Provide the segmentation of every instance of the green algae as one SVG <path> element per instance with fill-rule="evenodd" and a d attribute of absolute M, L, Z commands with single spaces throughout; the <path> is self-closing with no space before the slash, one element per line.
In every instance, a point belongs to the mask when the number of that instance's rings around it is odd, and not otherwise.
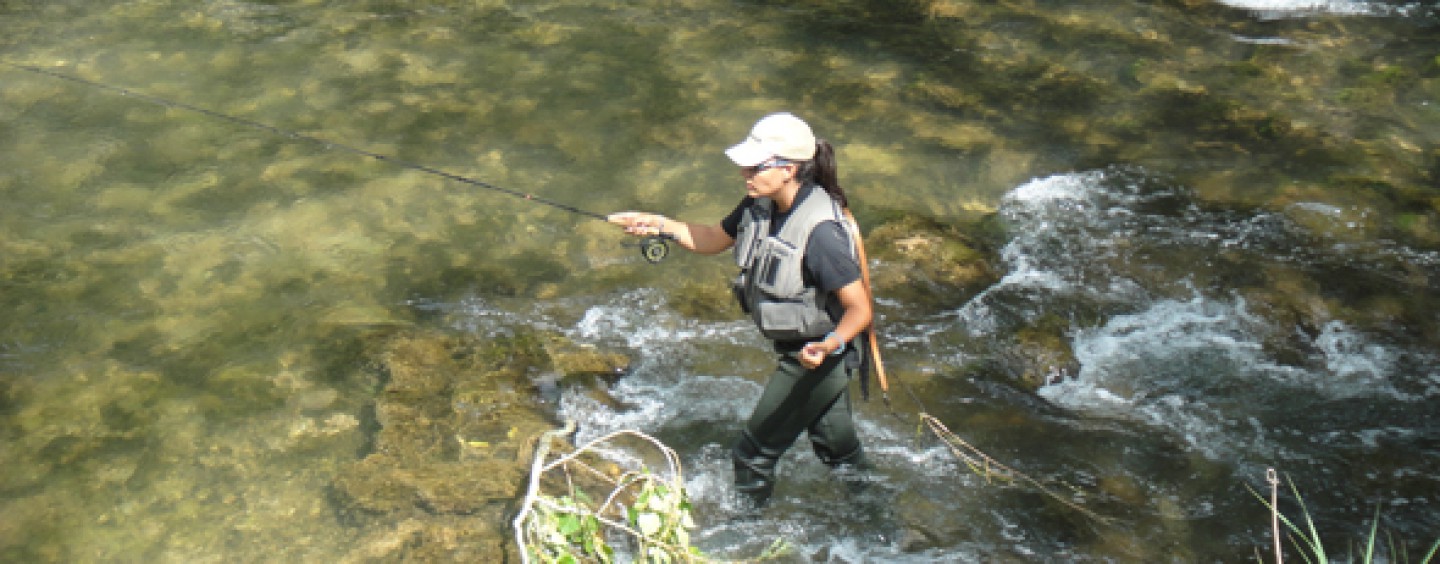
<path fill-rule="evenodd" d="M 378 429 L 368 454 L 343 468 L 334 478 L 342 509 L 365 528 L 369 537 L 382 538 L 397 531 L 423 538 L 394 546 L 367 544 L 352 554 L 394 558 L 503 558 L 508 530 L 498 518 L 523 490 L 533 439 L 556 424 L 539 406 L 539 393 L 532 381 L 538 371 L 558 371 L 565 385 L 592 385 L 586 378 L 600 375 L 613 380 L 629 361 L 623 355 L 574 344 L 554 334 L 521 334 L 510 338 L 483 341 L 420 333 L 401 333 L 387 339 L 376 354 L 385 381 L 374 406 Z M 466 543 L 445 543 L 441 539 L 458 535 L 472 538 Z"/>
<path fill-rule="evenodd" d="M 997 275 L 983 232 L 961 218 L 993 210 L 1000 194 L 1036 175 L 1129 161 L 1172 174 L 1211 201 L 1276 208 L 1318 235 L 1352 243 L 1391 237 L 1433 246 L 1440 241 L 1435 112 L 1418 104 L 1440 92 L 1435 51 L 1365 43 L 1367 23 L 1256 24 L 1192 2 L 1128 7 L 1020 2 L 804 2 L 780 8 L 691 2 L 517 6 L 505 2 L 209 3 L 198 5 L 160 1 L 97 6 L 78 2 L 4 4 L 7 57 L 257 120 L 583 204 L 586 209 L 648 208 L 702 222 L 721 218 L 738 196 L 736 176 L 719 153 L 764 112 L 787 108 L 805 114 L 840 150 L 843 177 L 862 218 L 883 207 L 906 219 L 867 225 L 881 294 L 913 312 L 955 307 Z M 436 480 L 491 444 L 520 452 L 497 419 L 477 420 L 464 442 L 441 437 L 426 453 L 440 457 L 397 493 L 375 493 L 378 517 L 362 535 L 334 523 L 328 491 L 343 468 L 374 486 L 395 470 L 349 466 L 362 446 L 374 375 L 358 369 L 357 333 L 394 331 L 417 324 L 405 301 L 466 296 L 549 299 L 643 285 L 661 286 L 682 316 L 708 320 L 734 319 L 723 284 L 684 284 L 647 270 L 609 227 L 325 148 L 4 69 L 0 109 L 9 134 L 0 139 L 0 308 L 0 348 L 1 362 L 7 470 L 0 550 L 17 560 L 250 559 L 331 560 L 353 542 L 364 557 L 439 557 L 493 532 L 463 524 L 493 509 Z M 1311 328 L 1337 318 L 1364 328 L 1394 323 L 1433 328 L 1424 298 L 1404 295 L 1429 283 L 1429 272 L 1397 264 L 1405 284 L 1379 293 L 1318 285 L 1323 273 L 1277 270 L 1241 290 L 1258 307 Z M 537 370 L 555 370 L 553 343 L 531 334 L 470 353 L 489 367 L 522 360 Z M 498 403 L 497 393 L 475 382 L 453 385 L 449 404 L 422 401 L 424 386 L 395 392 L 415 404 L 385 419 Z M 1022 336 L 1026 358 L 1066 362 L 1060 323 L 1047 320 Z M 587 381 L 623 367 L 618 358 L 578 355 L 577 380 Z M 665 266 L 702 280 L 721 268 L 678 257 Z M 1280 36 L 1292 45 L 1242 45 L 1223 38 L 1227 33 Z M 1291 206 L 1307 201 L 1342 210 L 1339 219 Z M 418 440 L 438 435 L 434 425 L 391 433 Z M 438 508 L 433 528 L 408 518 Z"/>
<path fill-rule="evenodd" d="M 867 254 L 876 265 L 872 267 L 872 283 L 876 295 L 932 307 L 956 307 L 1000 279 L 1000 266 L 994 248 L 981 239 L 983 229 L 978 222 L 966 222 L 949 225 L 924 216 L 906 215 L 895 220 L 882 223 L 864 235 Z"/>

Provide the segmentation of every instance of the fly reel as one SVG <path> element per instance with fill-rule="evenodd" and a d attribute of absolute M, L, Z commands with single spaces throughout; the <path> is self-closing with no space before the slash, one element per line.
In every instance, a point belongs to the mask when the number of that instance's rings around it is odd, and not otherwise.
<path fill-rule="evenodd" d="M 634 244 L 639 248 L 642 257 L 648 262 L 652 264 L 657 264 L 663 261 L 668 255 L 670 251 L 670 242 L 674 240 L 674 236 L 667 234 L 661 235 L 653 235 L 644 237 Z"/>

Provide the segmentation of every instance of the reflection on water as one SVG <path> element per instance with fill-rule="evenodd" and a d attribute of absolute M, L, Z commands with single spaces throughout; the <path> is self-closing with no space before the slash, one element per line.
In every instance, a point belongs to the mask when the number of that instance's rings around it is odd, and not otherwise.
<path fill-rule="evenodd" d="M 1277 445 L 1282 461 L 1335 487 L 1326 507 L 1375 496 L 1394 500 L 1402 534 L 1434 529 L 1433 444 L 1398 454 L 1435 430 L 1412 421 L 1440 384 L 1419 344 L 1435 342 L 1435 275 L 1440 216 L 1434 205 L 1440 64 L 1432 14 L 1400 7 L 1361 19 L 1316 15 L 1274 21 L 1207 5 L 887 3 L 573 2 L 269 3 L 149 1 L 0 3 L 0 57 L 363 148 L 595 211 L 644 208 L 692 219 L 719 218 L 740 194 L 721 152 L 762 113 L 783 108 L 803 114 L 839 148 L 844 178 L 864 223 L 911 215 L 954 222 L 999 209 L 1013 189 L 1060 172 L 1133 164 L 1188 189 L 1184 198 L 1079 211 L 1208 220 L 1206 231 L 1183 222 L 1048 224 L 1029 230 L 1077 256 L 1119 259 L 1073 270 L 1035 263 L 1056 250 L 1012 234 L 1008 281 L 987 295 L 1020 297 L 949 312 L 885 303 L 896 373 L 933 397 L 949 425 L 1023 466 L 1090 489 L 1135 532 L 1103 531 L 1014 491 L 984 485 L 869 404 L 863 426 L 891 471 L 878 492 L 956 517 L 920 523 L 913 514 L 851 507 L 818 467 L 795 461 L 792 491 L 762 523 L 840 558 L 1073 555 L 1112 559 L 1156 554 L 1249 555 L 1264 538 L 1226 514 L 1259 515 L 1234 485 L 1269 463 L 1259 445 Z M 743 322 L 686 318 L 675 305 L 693 284 L 723 281 L 727 261 L 682 255 L 651 268 L 602 223 L 376 160 L 4 66 L 0 81 L 0 460 L 0 559 L 20 561 L 337 560 L 370 531 L 337 517 L 331 493 L 336 473 L 371 447 L 369 410 L 382 377 L 365 364 L 371 335 L 414 326 L 485 336 L 532 326 L 640 351 L 633 377 L 613 390 L 629 409 L 566 396 L 557 407 L 600 427 L 623 424 L 656 428 L 689 457 L 700 502 L 726 515 L 724 444 L 768 360 Z M 1005 379 L 1019 354 L 995 349 L 1030 323 L 1074 345 L 1075 379 L 1033 394 Z M 1146 332 L 1170 328 L 1228 354 L 1201 358 L 1230 379 L 1145 378 L 1153 365 L 1194 361 L 1183 348 L 1130 357 L 1105 350 L 1155 348 Z M 1267 405 L 1250 421 L 1250 395 L 1224 386 L 1318 394 L 1323 414 Z M 741 555 L 753 533 L 738 525 L 707 532 L 708 547 Z M 1358 527 L 1368 507 L 1338 507 L 1331 530 Z M 1234 466 L 1217 454 L 1239 451 L 1249 458 Z"/>
<path fill-rule="evenodd" d="M 1267 17 L 1297 17 L 1320 14 L 1366 15 L 1371 16 L 1414 13 L 1419 12 L 1425 7 L 1420 2 L 1387 2 L 1368 0 L 1224 0 L 1223 3 L 1231 6 L 1253 10 Z"/>

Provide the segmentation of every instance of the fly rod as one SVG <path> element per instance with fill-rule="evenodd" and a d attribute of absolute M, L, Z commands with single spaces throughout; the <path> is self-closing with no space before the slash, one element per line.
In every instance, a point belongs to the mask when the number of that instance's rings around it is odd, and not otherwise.
<path fill-rule="evenodd" d="M 408 169 L 497 192 L 592 219 L 607 221 L 607 215 L 582 209 L 568 204 L 500 186 L 471 177 L 404 160 L 388 155 L 282 128 L 254 120 L 220 112 L 194 105 L 176 101 L 35 66 L 0 61 L 5 66 L 116 93 L 166 107 L 194 112 L 213 118 L 272 133 L 287 138 L 301 140 L 316 144 L 328 149 L 338 149 Z M 669 253 L 669 243 L 674 237 L 666 234 L 657 234 L 642 238 L 639 245 L 642 256 L 650 263 L 660 263 Z"/>

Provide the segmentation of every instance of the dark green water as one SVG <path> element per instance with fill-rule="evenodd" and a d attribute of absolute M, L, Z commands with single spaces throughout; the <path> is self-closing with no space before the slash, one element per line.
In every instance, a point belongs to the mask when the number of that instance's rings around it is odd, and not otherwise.
<path fill-rule="evenodd" d="M 1258 13 L 1208 2 L 635 2 L 155 2 L 0 2 L 0 59 L 132 89 L 469 176 L 602 213 L 635 208 L 711 222 L 731 208 L 743 189 L 721 152 L 767 111 L 795 110 L 835 145 L 862 224 L 905 215 L 956 223 L 999 211 L 1010 279 L 976 300 L 882 301 L 893 372 L 915 385 L 949 427 L 1015 467 L 1092 490 L 1120 527 L 1099 527 L 1025 490 L 990 487 L 869 403 L 862 418 L 892 493 L 904 504 L 941 512 L 928 542 L 904 544 L 904 525 L 876 524 L 827 495 L 824 474 L 800 451 L 791 488 L 760 525 L 852 559 L 1236 561 L 1266 548 L 1267 513 L 1246 493 L 1271 465 L 1293 474 L 1335 542 L 1362 537 L 1378 504 L 1399 539 L 1428 547 L 1440 530 L 1437 425 L 1440 259 L 1440 18 L 1423 4 L 1357 4 L 1363 13 Z M 333 561 L 363 534 L 337 517 L 329 490 L 336 471 L 366 448 L 365 410 L 377 389 L 358 336 L 371 327 L 418 325 L 481 334 L 514 326 L 556 326 L 584 339 L 646 349 L 632 388 L 615 392 L 638 407 L 693 402 L 694 410 L 574 411 L 595 424 L 657 429 L 693 462 L 700 505 L 725 514 L 723 450 L 765 364 L 743 326 L 685 318 L 668 301 L 692 283 L 723 281 L 729 261 L 683 256 L 650 268 L 602 222 L 325 147 L 3 65 L 0 84 L 0 560 L 21 561 Z M 1031 392 L 1009 378 L 1032 353 L 1017 336 L 1033 326 L 1058 327 L 1079 363 L 1074 379 Z M 750 530 L 716 527 L 706 548 L 743 556 Z"/>

